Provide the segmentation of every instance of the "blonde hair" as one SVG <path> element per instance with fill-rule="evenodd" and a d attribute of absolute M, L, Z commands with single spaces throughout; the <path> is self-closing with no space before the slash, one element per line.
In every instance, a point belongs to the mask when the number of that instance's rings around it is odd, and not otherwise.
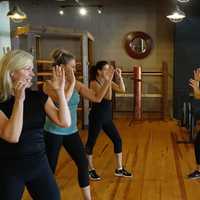
<path fill-rule="evenodd" d="M 14 51 L 10 51 L 3 56 L 0 61 L 0 102 L 5 101 L 11 96 L 13 87 L 13 83 L 11 77 L 11 73 L 17 70 L 23 69 L 24 68 L 30 65 L 33 65 L 33 56 L 27 52 L 22 50 L 12 50 Z"/>

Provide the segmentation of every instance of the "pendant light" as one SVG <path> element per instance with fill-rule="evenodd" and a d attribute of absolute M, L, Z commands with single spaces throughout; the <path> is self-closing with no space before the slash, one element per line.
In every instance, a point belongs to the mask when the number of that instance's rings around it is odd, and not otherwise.
<path fill-rule="evenodd" d="M 180 9 L 177 5 L 176 8 L 170 15 L 166 16 L 171 22 L 177 23 L 182 21 L 186 16 L 184 12 L 180 10 Z"/>
<path fill-rule="evenodd" d="M 10 10 L 7 14 L 8 17 L 13 21 L 17 23 L 19 23 L 26 19 L 27 19 L 27 15 L 21 10 L 19 6 L 15 5 L 12 10 Z"/>
<path fill-rule="evenodd" d="M 191 0 L 177 0 L 178 2 L 183 3 L 187 3 Z"/>

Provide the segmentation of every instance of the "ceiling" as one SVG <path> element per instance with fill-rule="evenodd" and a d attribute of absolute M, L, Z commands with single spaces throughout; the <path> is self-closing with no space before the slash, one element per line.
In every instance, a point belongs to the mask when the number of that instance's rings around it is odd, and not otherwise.
<path fill-rule="evenodd" d="M 167 13 L 174 10 L 177 3 L 177 0 L 28 0 L 29 3 L 30 1 L 30 4 L 40 5 L 40 4 L 45 2 L 49 4 L 51 1 L 52 5 L 52 6 L 69 5 L 79 5 L 75 2 L 78 1 L 84 5 L 101 5 L 105 7 L 114 6 L 116 7 L 121 6 L 119 7 L 126 6 L 135 6 L 144 5 L 148 7 L 154 7 L 156 6 L 158 10 L 160 9 L 162 13 L 164 9 Z M 183 3 L 178 3 L 183 11 L 189 16 L 200 16 L 200 0 L 190 0 L 190 2 L 185 4 Z M 10 2 L 18 2 L 21 4 L 25 1 L 27 2 L 27 0 L 18 0 L 19 1 L 14 0 L 10 0 Z"/>
<path fill-rule="evenodd" d="M 144 5 L 149 7 L 153 6 L 155 7 L 156 5 L 159 10 L 159 8 L 163 8 L 168 12 L 174 10 L 176 5 L 179 5 L 181 9 L 185 11 L 187 15 L 195 15 L 200 16 L 200 0 L 190 0 L 190 2 L 188 3 L 177 3 L 177 0 L 77 0 L 81 3 L 88 5 L 92 5 L 96 4 L 97 5 L 101 5 L 105 7 L 108 6 L 127 6 Z M 50 0 L 56 2 L 59 4 L 76 4 L 75 0 Z M 36 1 L 38 0 L 34 0 Z"/>

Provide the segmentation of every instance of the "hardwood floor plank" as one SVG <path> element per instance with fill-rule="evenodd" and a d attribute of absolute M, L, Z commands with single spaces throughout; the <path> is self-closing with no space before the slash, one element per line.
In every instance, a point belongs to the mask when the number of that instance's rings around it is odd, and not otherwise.
<path fill-rule="evenodd" d="M 177 140 L 187 139 L 187 131 L 182 128 L 178 127 L 176 121 L 151 121 L 133 122 L 130 124 L 130 119 L 116 119 L 116 123 L 123 140 L 123 155 L 124 165 L 128 170 L 133 172 L 134 176 L 132 179 L 128 178 L 119 178 L 114 176 L 114 171 L 116 167 L 115 157 L 112 144 L 106 135 L 102 133 L 100 134 L 94 149 L 94 161 L 97 171 L 102 178 L 102 180 L 97 182 L 91 182 L 91 189 L 94 200 L 200 200 L 200 181 L 191 181 L 187 180 L 186 175 L 195 169 L 195 164 L 194 153 L 192 144 L 177 144 Z M 81 191 L 78 185 L 77 176 L 77 170 L 74 163 L 62 147 L 59 158 L 59 161 L 56 172 L 56 178 L 61 192 L 62 200 L 68 199 L 77 200 L 83 200 Z M 83 131 L 80 136 L 84 142 L 86 141 L 87 131 Z M 31 200 L 27 192 L 25 192 L 23 200 Z"/>

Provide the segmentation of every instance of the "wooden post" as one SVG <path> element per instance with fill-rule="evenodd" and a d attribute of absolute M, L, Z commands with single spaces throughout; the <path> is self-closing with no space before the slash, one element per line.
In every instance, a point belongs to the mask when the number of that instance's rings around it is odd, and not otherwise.
<path fill-rule="evenodd" d="M 89 86 L 89 82 L 88 65 L 88 37 L 87 33 L 83 33 L 82 38 L 81 45 L 82 43 L 82 58 L 83 74 L 83 83 L 87 86 Z M 84 98 L 83 101 L 83 115 L 84 113 L 83 120 L 83 126 L 82 128 L 89 126 L 88 125 L 89 106 L 89 102 L 88 100 Z"/>
<path fill-rule="evenodd" d="M 168 66 L 166 62 L 163 62 L 162 65 L 163 74 L 162 85 L 162 91 L 163 95 L 162 102 L 162 116 L 165 121 L 169 116 L 168 109 L 169 109 L 168 102 Z"/>
<path fill-rule="evenodd" d="M 135 110 L 134 115 L 135 120 L 141 120 L 142 118 L 142 73 L 141 66 L 134 66 L 133 68 L 134 88 L 133 86 L 134 90 L 134 106 Z"/>
<path fill-rule="evenodd" d="M 21 48 L 20 47 L 20 43 L 19 36 L 14 36 L 14 38 L 12 38 L 12 46 L 13 50 Z"/>

